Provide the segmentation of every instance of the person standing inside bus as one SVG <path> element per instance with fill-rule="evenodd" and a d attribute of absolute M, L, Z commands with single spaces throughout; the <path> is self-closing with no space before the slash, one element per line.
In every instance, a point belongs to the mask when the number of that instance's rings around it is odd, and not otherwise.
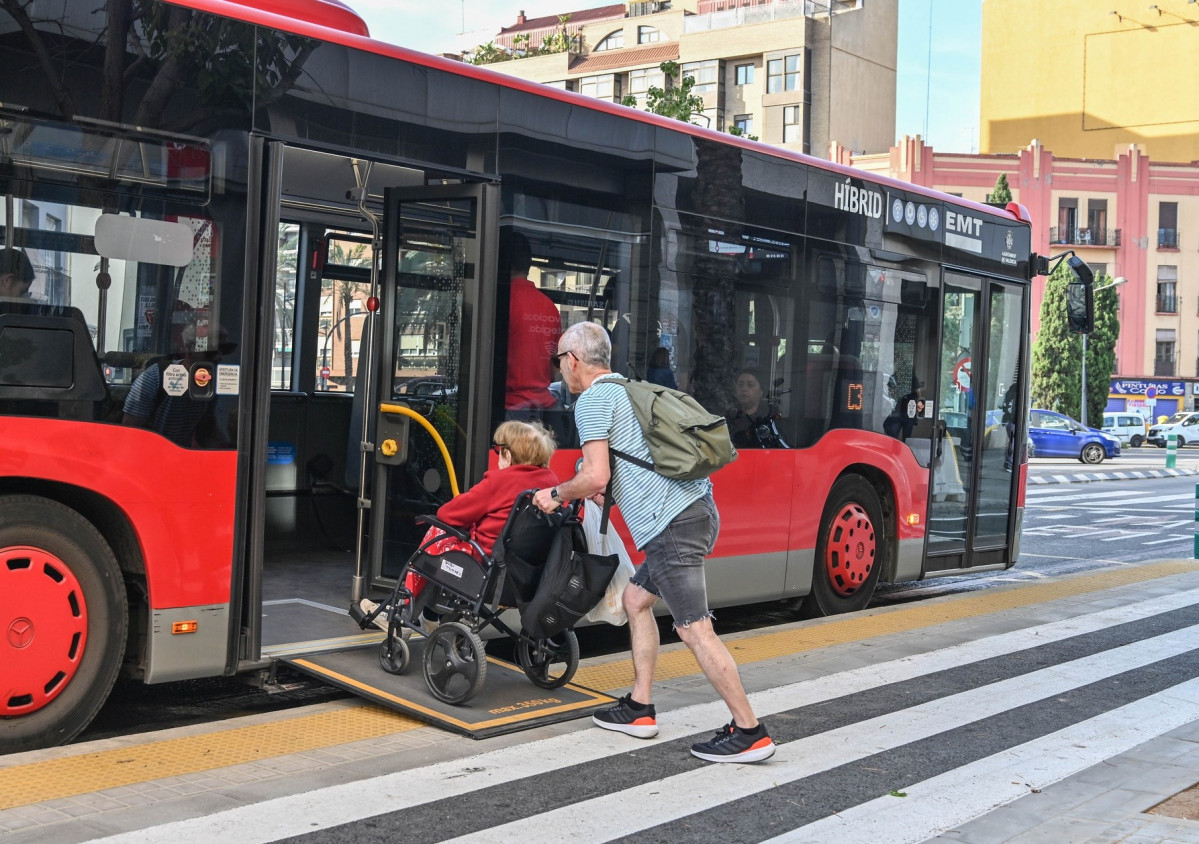
<path fill-rule="evenodd" d="M 554 378 L 550 361 L 561 333 L 561 317 L 556 306 L 528 277 L 532 262 L 531 249 L 525 237 L 513 231 L 509 244 L 510 268 L 509 330 L 505 393 L 505 410 L 509 419 L 534 419 L 555 405 L 555 397 L 549 388 Z"/>
<path fill-rule="evenodd" d="M 558 342 L 557 360 L 569 389 L 581 394 L 575 405 L 575 419 L 583 451 L 583 462 L 576 476 L 554 487 L 539 489 L 533 501 L 543 512 L 552 512 L 568 500 L 588 498 L 601 504 L 608 482 L 636 545 L 647 556 L 622 595 L 629 622 L 634 668 L 634 688 L 615 705 L 592 716 L 596 726 L 641 738 L 651 738 L 659 733 L 652 698 L 652 683 L 659 647 L 659 635 L 652 607 L 662 597 L 674 619 L 674 628 L 734 717 L 710 740 L 692 745 L 693 755 L 712 762 L 755 762 L 774 754 L 775 746 L 751 708 L 731 654 L 715 633 L 706 595 L 704 560 L 715 544 L 720 523 L 709 479 L 673 480 L 623 460 L 610 463 L 609 447 L 648 460 L 651 455 L 624 386 L 611 381 L 611 343 L 605 330 L 595 323 L 583 322 L 570 326 Z"/>
<path fill-rule="evenodd" d="M 126 397 L 123 408 L 122 425 L 151 429 L 182 447 L 228 447 L 230 442 L 225 430 L 223 408 L 219 408 L 216 401 L 195 399 L 187 391 L 180 395 L 167 395 L 163 381 L 166 368 L 172 364 L 180 365 L 190 373 L 192 365 L 204 357 L 198 350 L 198 318 L 195 310 L 183 302 L 177 302 L 172 314 L 171 351 L 167 356 L 151 362 L 134 381 Z"/>
<path fill-rule="evenodd" d="M 23 251 L 15 249 L 5 248 L 0 250 L 0 298 L 15 299 L 27 299 L 30 294 L 30 289 L 35 277 L 35 272 L 29 259 Z"/>

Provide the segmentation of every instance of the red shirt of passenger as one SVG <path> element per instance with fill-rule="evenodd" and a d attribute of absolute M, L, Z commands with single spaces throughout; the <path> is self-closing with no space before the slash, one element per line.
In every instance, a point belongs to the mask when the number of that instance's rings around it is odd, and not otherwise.
<path fill-rule="evenodd" d="M 517 496 L 525 490 L 552 487 L 558 484 L 558 477 L 551 469 L 525 464 L 514 464 L 505 469 L 489 469 L 480 482 L 440 507 L 436 514 L 437 519 L 450 525 L 471 529 L 472 537 L 486 554 L 491 554 Z"/>
<path fill-rule="evenodd" d="M 561 317 L 554 303 L 528 279 L 517 277 L 512 279 L 510 297 L 510 311 L 505 403 L 506 409 L 535 408 L 547 408 L 553 406 L 555 400 L 548 385 L 555 379 L 549 359 L 557 352 L 557 346 L 561 333 Z"/>

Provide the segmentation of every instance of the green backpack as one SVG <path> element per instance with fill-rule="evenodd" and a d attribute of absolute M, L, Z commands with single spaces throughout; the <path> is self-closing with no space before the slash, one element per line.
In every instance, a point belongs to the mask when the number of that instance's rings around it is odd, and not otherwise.
<path fill-rule="evenodd" d="M 646 381 L 633 381 L 623 378 L 611 378 L 604 381 L 624 386 L 642 429 L 653 463 L 645 461 L 614 449 L 610 449 L 615 456 L 672 479 L 686 480 L 706 477 L 736 459 L 737 453 L 732 444 L 726 418 L 708 412 L 691 395 Z"/>

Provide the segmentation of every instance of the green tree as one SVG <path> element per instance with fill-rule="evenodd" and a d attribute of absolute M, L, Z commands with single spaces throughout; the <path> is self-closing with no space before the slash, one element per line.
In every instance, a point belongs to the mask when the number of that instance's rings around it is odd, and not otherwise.
<path fill-rule="evenodd" d="M 690 122 L 693 115 L 704 111 L 704 101 L 702 97 L 691 93 L 695 83 L 693 76 L 682 76 L 681 67 L 677 62 L 665 61 L 659 66 L 668 81 L 665 88 L 650 86 L 646 94 L 646 111 L 656 114 L 677 119 L 684 122 Z M 634 95 L 627 95 L 621 101 L 623 105 L 636 108 L 639 103 Z"/>
<path fill-rule="evenodd" d="M 746 134 L 738 125 L 732 125 L 727 128 L 727 132 L 732 135 L 745 138 L 756 141 L 759 140 L 759 136 L 752 134 Z"/>
<path fill-rule="evenodd" d="M 1110 389 L 1110 379 L 1116 364 L 1115 347 L 1119 336 L 1120 328 L 1118 313 L 1118 293 L 1111 285 L 1113 280 L 1105 275 L 1095 279 L 1096 292 L 1094 297 L 1095 315 L 1094 331 L 1088 336 L 1087 349 L 1087 412 L 1088 424 L 1100 428 Z M 1107 289 L 1098 289 L 1108 285 Z"/>
<path fill-rule="evenodd" d="M 994 189 L 989 195 L 987 199 L 988 203 L 996 205 L 1006 206 L 1007 203 L 1012 201 L 1012 194 L 1005 173 L 1001 173 L 997 179 Z"/>
<path fill-rule="evenodd" d="M 1040 309 L 1040 330 L 1032 350 L 1032 374 L 1031 397 L 1033 406 L 1057 410 L 1077 419 L 1081 417 L 1082 336 L 1069 331 L 1066 313 L 1066 286 L 1075 279 L 1065 263 L 1061 261 L 1048 280 Z M 1115 366 L 1115 345 L 1119 335 L 1118 300 L 1116 290 L 1109 288 L 1095 292 L 1095 326 L 1087 341 L 1087 422 L 1101 419 L 1108 398 L 1110 377 Z M 1096 289 L 1111 284 L 1111 280 L 1105 276 L 1095 279 Z"/>
<path fill-rule="evenodd" d="M 521 33 L 513 36 L 513 45 L 510 50 L 491 42 L 477 46 L 468 59 L 470 64 L 483 65 L 534 56 L 555 54 L 575 50 L 579 47 L 581 36 L 577 34 L 572 35 L 567 32 L 566 25 L 572 16 L 567 14 L 558 16 L 558 27 L 543 39 L 539 46 L 533 47 L 529 33 Z"/>

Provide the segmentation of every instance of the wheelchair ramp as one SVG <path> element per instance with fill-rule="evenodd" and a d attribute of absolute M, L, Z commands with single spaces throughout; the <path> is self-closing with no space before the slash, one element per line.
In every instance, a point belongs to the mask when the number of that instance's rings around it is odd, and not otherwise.
<path fill-rule="evenodd" d="M 378 642 L 316 653 L 280 655 L 279 659 L 298 670 L 377 703 L 446 729 L 479 739 L 587 716 L 596 710 L 614 702 L 613 697 L 570 683 L 558 689 L 548 690 L 535 686 L 518 666 L 488 656 L 487 677 L 480 692 L 464 704 L 455 706 L 438 700 L 427 689 L 422 670 L 424 638 L 414 634 L 410 641 L 411 659 L 404 674 L 398 676 L 387 673 L 380 667 Z"/>

